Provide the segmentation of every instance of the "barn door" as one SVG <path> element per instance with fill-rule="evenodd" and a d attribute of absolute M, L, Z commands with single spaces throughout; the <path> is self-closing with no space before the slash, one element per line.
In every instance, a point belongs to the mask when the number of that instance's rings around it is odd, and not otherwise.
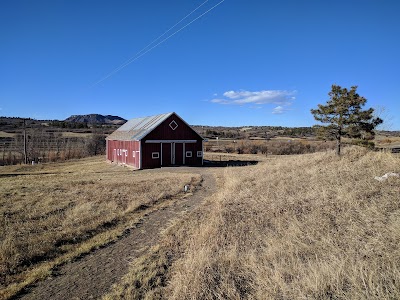
<path fill-rule="evenodd" d="M 174 154 L 175 160 L 174 164 L 179 165 L 183 165 L 183 143 L 174 143 Z"/>
<path fill-rule="evenodd" d="M 174 165 L 182 165 L 183 163 L 183 144 L 181 143 L 171 143 L 171 164 Z"/>
<path fill-rule="evenodd" d="M 161 160 L 162 166 L 169 166 L 173 164 L 172 160 L 171 143 L 163 143 L 161 144 L 162 150 L 161 149 L 162 157 L 162 162 Z"/>

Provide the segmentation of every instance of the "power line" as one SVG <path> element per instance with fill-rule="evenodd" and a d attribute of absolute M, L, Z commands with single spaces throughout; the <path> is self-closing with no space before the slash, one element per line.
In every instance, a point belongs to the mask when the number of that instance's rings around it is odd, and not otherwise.
<path fill-rule="evenodd" d="M 210 0 L 206 0 L 196 8 L 183 18 L 171 27 L 158 37 L 155 39 L 145 47 L 138 52 L 124 63 L 123 65 L 127 63 L 145 50 L 157 41 L 182 22 L 186 19 L 201 7 Z M 119 68 L 114 69 L 118 71 Z"/>
<path fill-rule="evenodd" d="M 92 87 L 113 75 L 130 63 L 139 55 L 166 34 L 186 19 L 201 7 L 210 0 L 206 0 L 187 15 L 179 21 L 176 23 L 162 34 L 155 39 L 151 42 L 145 47 L 139 51 L 133 56 L 126 61 L 121 65 L 112 71 L 107 75 L 91 86 Z"/>
<path fill-rule="evenodd" d="M 149 47 L 164 36 L 170 31 L 191 15 L 206 3 L 210 0 L 207 0 L 201 4 L 182 19 L 150 43 L 121 65 L 96 82 L 89 87 L 92 88 L 98 84 L 112 76 L 122 69 L 124 68 L 138 59 L 155 48 L 163 43 L 190 25 L 194 22 L 202 17 L 221 4 L 226 0 L 222 0 L 218 3 L 194 19 L 190 22 L 162 40 L 158 43 L 150 48 Z M 143 50 L 148 49 L 145 51 Z"/>

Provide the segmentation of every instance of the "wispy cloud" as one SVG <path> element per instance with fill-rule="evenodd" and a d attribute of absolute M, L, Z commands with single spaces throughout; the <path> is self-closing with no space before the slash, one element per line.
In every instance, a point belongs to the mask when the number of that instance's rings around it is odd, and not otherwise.
<path fill-rule="evenodd" d="M 286 111 L 289 110 L 282 106 L 278 106 L 274 108 L 272 112 L 274 114 L 282 114 Z"/>
<path fill-rule="evenodd" d="M 278 106 L 273 109 L 272 113 L 277 114 L 281 114 L 288 110 L 284 107 L 291 105 L 295 98 L 296 91 L 292 90 L 272 90 L 250 91 L 243 90 L 235 91 L 231 90 L 223 93 L 223 97 L 215 98 L 210 101 L 213 103 L 229 105 L 245 105 L 249 104 L 253 105 L 257 105 L 274 104 Z"/>

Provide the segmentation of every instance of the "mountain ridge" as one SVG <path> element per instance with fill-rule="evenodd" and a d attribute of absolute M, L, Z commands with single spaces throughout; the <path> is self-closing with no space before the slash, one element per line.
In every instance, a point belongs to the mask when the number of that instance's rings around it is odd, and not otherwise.
<path fill-rule="evenodd" d="M 120 125 L 124 124 L 127 120 L 118 116 L 107 115 L 95 114 L 86 114 L 84 115 L 72 115 L 63 121 L 66 121 L 64 122 L 77 123 L 99 124 L 109 124 Z"/>

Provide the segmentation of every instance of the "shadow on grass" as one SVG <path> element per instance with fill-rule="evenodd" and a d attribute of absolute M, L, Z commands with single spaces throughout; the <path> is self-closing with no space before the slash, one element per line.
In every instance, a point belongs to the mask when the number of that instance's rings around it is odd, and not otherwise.
<path fill-rule="evenodd" d="M 247 166 L 254 165 L 258 164 L 258 161 L 254 160 L 247 161 L 237 160 L 218 161 L 212 160 L 204 160 L 203 168 L 204 167 L 230 167 Z"/>

